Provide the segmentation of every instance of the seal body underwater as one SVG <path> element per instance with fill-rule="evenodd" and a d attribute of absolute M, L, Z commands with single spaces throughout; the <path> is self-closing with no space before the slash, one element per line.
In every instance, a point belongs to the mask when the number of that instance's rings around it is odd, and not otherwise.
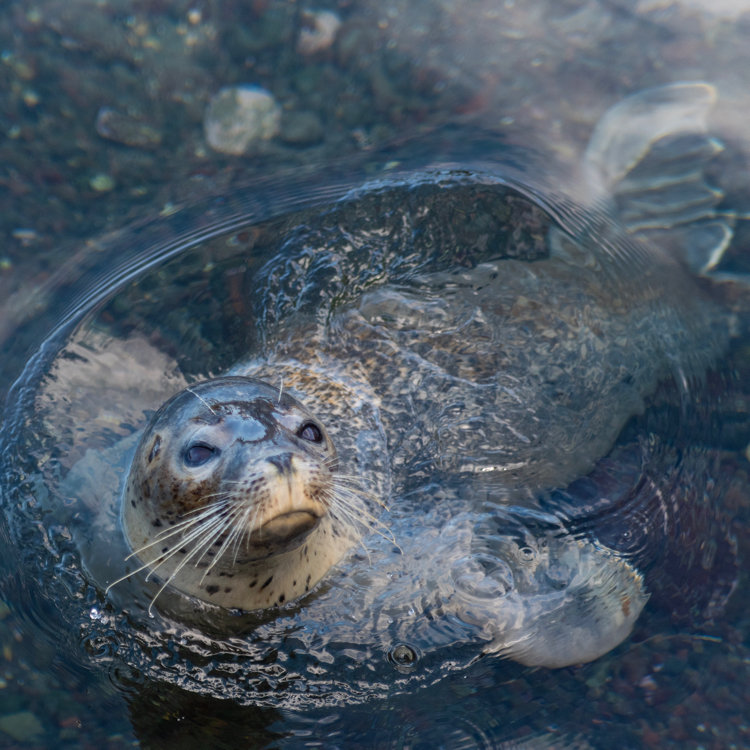
<path fill-rule="evenodd" d="M 356 233 L 344 208 L 321 213 L 323 228 L 296 227 L 278 254 L 253 276 L 258 345 L 223 375 L 172 388 L 141 433 L 121 485 L 122 523 L 132 556 L 104 583 L 115 596 L 123 582 L 147 574 L 149 610 L 157 611 L 169 593 L 215 610 L 259 612 L 263 624 L 278 620 L 281 641 L 292 628 L 312 654 L 324 654 L 304 678 L 323 672 L 331 641 L 359 668 L 393 644 L 412 644 L 423 654 L 463 642 L 532 666 L 558 667 L 594 660 L 626 639 L 652 593 L 645 568 L 684 543 L 687 527 L 719 537 L 719 553 L 708 563 L 692 604 L 713 612 L 731 591 L 736 570 L 732 545 L 701 499 L 686 490 L 693 464 L 673 477 L 674 451 L 644 429 L 626 446 L 617 445 L 625 426 L 642 417 L 665 382 L 678 401 L 727 348 L 729 337 L 726 312 L 694 279 L 683 258 L 633 237 L 596 206 L 580 210 L 559 197 L 505 176 L 437 168 L 411 177 L 404 204 L 424 184 L 441 208 L 450 212 L 454 194 L 467 202 L 455 214 L 468 216 L 482 198 L 509 229 L 496 243 L 482 241 L 472 250 L 428 241 L 404 261 L 407 248 L 420 241 L 421 221 L 441 219 L 419 204 L 414 225 L 393 229 L 393 243 L 379 222 L 405 223 L 398 190 L 386 180 L 362 194 L 391 209 L 355 215 Z M 616 142 L 617 163 L 631 166 L 632 139 L 595 136 L 592 164 Z M 626 178 L 606 172 L 606 191 L 615 194 Z M 88 486 L 85 457 L 69 474 Z M 220 650 L 241 659 L 235 643 L 226 638 Z M 53 382 L 75 358 L 59 358 Z M 685 504 L 659 502 L 663 488 Z M 679 106 L 681 94 L 669 94 L 666 110 Z M 114 446 L 119 462 L 131 450 Z M 706 91 L 687 87 L 686 99 Z M 261 626 L 257 639 L 272 640 Z M 628 121 L 620 111 L 616 130 Z"/>

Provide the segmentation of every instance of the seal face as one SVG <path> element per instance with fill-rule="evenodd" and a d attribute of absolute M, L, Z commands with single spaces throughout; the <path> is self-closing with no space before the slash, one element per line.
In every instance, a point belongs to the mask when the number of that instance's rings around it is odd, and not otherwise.
<path fill-rule="evenodd" d="M 123 506 L 123 524 L 135 556 L 165 581 L 183 592 L 224 607 L 250 610 L 290 601 L 309 590 L 349 546 L 345 522 L 328 511 L 343 498 L 352 506 L 352 491 L 339 485 L 336 451 L 324 425 L 296 399 L 258 379 L 236 376 L 205 381 L 181 391 L 156 412 L 140 440 L 127 481 Z"/>

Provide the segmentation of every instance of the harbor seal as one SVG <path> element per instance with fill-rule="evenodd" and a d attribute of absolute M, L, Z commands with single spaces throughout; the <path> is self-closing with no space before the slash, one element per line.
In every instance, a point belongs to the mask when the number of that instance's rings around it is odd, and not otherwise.
<path fill-rule="evenodd" d="M 625 639 L 648 601 L 657 606 L 665 591 L 671 617 L 685 608 L 696 621 L 719 610 L 736 580 L 737 566 L 710 464 L 693 440 L 711 419 L 702 410 L 705 374 L 728 350 L 731 333 L 726 308 L 691 274 L 679 253 L 637 240 L 604 210 L 577 206 L 503 162 L 483 167 L 431 166 L 381 177 L 333 201 L 264 221 L 256 230 L 200 243 L 120 289 L 46 348 L 32 418 L 8 429 L 34 447 L 24 487 L 37 494 L 20 509 L 48 514 L 39 522 L 68 577 L 53 577 L 74 592 L 90 652 L 135 666 L 141 675 L 244 702 L 291 706 L 300 700 L 356 701 L 444 675 L 492 652 L 529 666 L 560 667 L 596 659 Z M 247 467 L 250 454 L 260 459 L 262 484 L 274 486 L 272 505 L 294 508 L 287 518 L 251 519 L 246 480 L 235 478 L 233 459 Z M 304 473 L 336 488 L 324 510 L 297 481 Z M 222 476 L 232 482 L 237 512 L 221 508 Z M 674 167 L 674 150 L 666 144 L 656 169 Z M 305 547 L 319 555 L 333 545 L 320 562 L 302 558 Z M 278 444 L 280 453 L 264 457 L 265 445 Z M 333 444 L 326 457 L 317 430 Z M 617 163 L 632 163 L 630 147 Z"/>
<path fill-rule="evenodd" d="M 628 634 L 649 597 L 640 568 L 649 561 L 601 544 L 596 529 L 576 536 L 558 511 L 542 511 L 543 494 L 591 473 L 660 384 L 676 379 L 675 366 L 688 378 L 705 370 L 727 343 L 716 331 L 721 311 L 699 292 L 676 257 L 627 239 L 604 215 L 586 215 L 535 216 L 531 237 L 545 224 L 544 253 L 529 258 L 481 256 L 467 265 L 429 266 L 358 288 L 350 279 L 343 295 L 334 279 L 321 286 L 314 260 L 332 261 L 339 270 L 357 261 L 334 246 L 303 262 L 295 255 L 288 270 L 277 256 L 256 277 L 267 301 L 257 314 L 266 337 L 256 354 L 220 378 L 185 389 L 161 407 L 146 428 L 132 462 L 123 499 L 123 527 L 140 567 L 163 581 L 150 604 L 168 587 L 222 608 L 252 611 L 293 603 L 313 588 L 377 519 L 375 504 L 416 495 L 422 518 L 435 513 L 434 528 L 453 529 L 454 542 L 431 562 L 423 550 L 410 562 L 395 552 L 385 579 L 368 583 L 365 596 L 386 602 L 395 588 L 390 578 L 412 581 L 410 596 L 437 597 L 434 605 L 483 627 L 491 647 L 527 665 L 556 667 L 592 660 L 614 647 Z M 499 188 L 511 210 L 520 204 L 512 189 Z M 305 294 L 315 293 L 315 314 L 306 314 Z M 399 603 L 389 618 L 410 622 Z M 666 278 L 675 300 L 671 306 L 663 303 Z M 587 516 L 589 502 L 572 503 L 577 515 Z M 626 536 L 637 519 L 622 518 Z"/>

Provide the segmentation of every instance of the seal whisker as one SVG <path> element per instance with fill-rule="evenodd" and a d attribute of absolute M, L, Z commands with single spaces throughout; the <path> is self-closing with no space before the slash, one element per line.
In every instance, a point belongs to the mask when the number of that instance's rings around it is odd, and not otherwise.
<path fill-rule="evenodd" d="M 172 527 L 165 530 L 156 535 L 152 541 L 133 550 L 125 559 L 126 561 L 136 556 L 140 557 L 142 553 L 155 546 L 162 544 L 170 539 L 171 537 L 183 534 L 185 530 L 197 524 L 206 519 L 198 518 L 192 518 L 181 522 Z"/>
<path fill-rule="evenodd" d="M 341 489 L 345 489 L 356 494 L 361 497 L 379 506 L 385 510 L 389 510 L 386 502 L 375 493 L 371 491 L 362 488 L 359 478 L 352 476 L 335 474 L 335 482 Z"/>
<path fill-rule="evenodd" d="M 105 597 L 113 587 L 144 570 L 150 569 L 153 564 L 153 561 L 149 561 L 142 564 L 138 567 L 113 581 L 105 589 Z M 129 555 L 127 559 L 128 559 L 134 555 Z"/>
<path fill-rule="evenodd" d="M 256 530 L 258 518 L 266 508 L 267 500 L 262 497 L 260 498 L 256 498 L 255 502 L 248 506 L 249 515 L 249 519 L 247 528 L 248 536 L 252 534 Z"/>
<path fill-rule="evenodd" d="M 223 541 L 217 553 L 215 560 L 217 560 L 229 551 L 230 547 L 234 546 L 233 561 L 233 566 L 236 562 L 240 543 L 243 535 L 247 530 L 246 526 L 248 517 L 252 509 L 252 504 L 244 503 L 241 506 L 233 509 L 231 516 L 227 518 L 228 524 L 229 532 Z M 209 570 L 213 567 L 213 563 L 209 568 Z M 231 528 L 229 525 L 231 521 Z"/>
<path fill-rule="evenodd" d="M 190 560 L 201 548 L 197 547 L 186 555 L 169 575 L 160 587 L 150 602 L 148 611 L 149 616 L 152 616 L 152 608 L 157 599 L 187 564 Z M 174 554 L 176 550 L 171 552 L 170 557 Z M 157 564 L 161 565 L 165 561 L 161 561 Z"/>
<path fill-rule="evenodd" d="M 162 565 L 182 549 L 186 549 L 192 545 L 195 540 L 205 540 L 211 543 L 217 533 L 220 533 L 223 526 L 223 518 L 219 517 L 204 519 L 200 524 L 196 524 L 194 528 L 191 528 L 188 534 L 179 538 L 178 543 L 156 557 L 154 560 L 157 568 Z M 201 544 L 194 546 L 192 550 L 186 554 L 185 561 L 189 560 L 199 551 L 206 546 L 206 542 L 202 541 Z"/>
<path fill-rule="evenodd" d="M 157 534 L 157 538 L 162 538 L 170 535 L 171 532 L 181 530 L 202 520 L 215 515 L 230 504 L 231 495 L 228 493 L 217 493 L 217 496 L 221 495 L 225 496 L 201 508 L 196 508 L 186 512 L 180 518 L 173 526 Z"/>
<path fill-rule="evenodd" d="M 189 393 L 199 400 L 214 416 L 218 416 L 217 412 L 216 412 L 206 400 L 194 391 L 189 387 L 184 390 Z"/>
<path fill-rule="evenodd" d="M 172 527 L 161 532 L 155 536 L 154 540 L 136 549 L 124 559 L 128 560 L 135 556 L 142 556 L 142 553 L 155 546 L 163 543 L 174 536 L 181 535 L 180 540 L 181 544 L 177 545 L 153 558 L 150 564 L 156 564 L 157 567 L 167 561 L 179 548 L 191 543 L 194 538 L 205 533 L 207 527 L 212 526 L 214 521 L 221 523 L 222 519 L 221 515 L 217 515 L 217 511 L 228 504 L 225 499 L 203 508 L 194 509 L 188 512 L 198 514 L 190 518 L 183 519 Z M 189 534 L 185 534 L 189 529 Z"/>
<path fill-rule="evenodd" d="M 331 512 L 340 517 L 350 526 L 356 529 L 365 528 L 376 533 L 389 542 L 400 548 L 391 529 L 369 510 L 359 495 L 346 488 L 334 487 L 331 492 L 330 499 L 335 510 Z"/>
<path fill-rule="evenodd" d="M 233 508 L 230 512 L 221 517 L 222 524 L 204 545 L 204 555 L 224 534 L 224 538 L 210 563 L 209 563 L 200 580 L 202 584 L 206 577 L 210 573 L 219 561 L 223 558 L 229 547 L 231 540 L 238 529 L 237 518 L 240 514 L 240 510 Z"/>
<path fill-rule="evenodd" d="M 329 457 L 324 461 L 324 465 L 329 469 L 337 485 L 346 486 L 355 491 L 362 496 L 387 509 L 386 502 L 374 492 L 366 489 L 362 487 L 362 477 L 358 475 L 340 473 L 336 467 L 336 457 Z"/>
<path fill-rule="evenodd" d="M 365 542 L 366 531 L 374 531 L 379 535 L 397 546 L 392 533 L 371 513 L 367 510 L 365 506 L 356 495 L 347 495 L 347 490 L 343 491 L 339 488 L 332 491 L 332 498 L 335 509 L 332 514 L 340 520 L 344 525 L 352 530 L 358 544 L 366 555 L 368 560 L 368 564 L 373 564 L 369 548 Z"/>
<path fill-rule="evenodd" d="M 153 604 L 166 588 L 182 570 L 186 566 L 197 557 L 194 562 L 197 565 L 226 527 L 226 516 L 218 516 L 208 520 L 198 528 L 192 530 L 188 537 L 181 540 L 181 544 L 177 545 L 163 555 L 163 559 L 157 557 L 155 561 L 155 569 L 162 565 L 177 553 L 180 549 L 188 547 L 194 540 L 202 538 L 201 543 L 194 546 L 177 565 L 164 582 L 150 602 L 148 612 L 151 617 Z M 204 580 L 206 574 L 205 572 L 200 582 Z"/>
<path fill-rule="evenodd" d="M 258 503 L 252 504 L 248 503 L 244 510 L 242 521 L 243 529 L 238 525 L 235 543 L 234 560 L 236 561 L 242 539 L 241 531 L 245 531 L 245 546 L 249 553 L 251 536 L 256 527 L 258 516 L 262 508 L 262 503 Z"/>
<path fill-rule="evenodd" d="M 189 511 L 184 515 L 195 514 L 188 518 L 184 518 L 176 523 L 172 526 L 160 532 L 155 536 L 153 541 L 133 551 L 126 559 L 128 559 L 157 544 L 161 543 L 175 535 L 183 533 L 187 529 L 207 519 L 209 519 L 222 509 L 222 507 L 228 505 L 228 501 L 223 499 L 203 508 L 199 508 Z"/>
<path fill-rule="evenodd" d="M 141 572 L 148 569 L 147 581 L 154 571 L 168 561 L 172 557 L 178 553 L 179 549 L 189 545 L 195 533 L 199 531 L 203 533 L 203 525 L 185 538 L 181 539 L 181 544 L 175 545 L 166 551 L 160 553 L 133 570 L 117 579 L 108 585 L 105 590 L 105 596 L 116 585 Z M 176 574 L 196 551 L 194 549 L 170 575 L 164 584 L 150 602 L 148 612 L 151 617 L 153 604 Z M 126 560 L 145 551 L 165 539 L 157 539 L 139 548 L 129 555 Z M 168 537 L 178 533 L 181 529 L 169 529 Z M 189 519 L 194 523 L 200 519 Z"/>
<path fill-rule="evenodd" d="M 207 542 L 202 541 L 197 548 L 206 547 L 206 543 L 213 540 L 218 532 L 219 534 L 222 528 L 226 526 L 225 514 L 217 514 L 201 519 L 191 527 L 188 527 L 188 533 L 180 538 L 180 546 L 183 547 L 190 545 L 197 539 L 201 540 L 205 538 Z"/>

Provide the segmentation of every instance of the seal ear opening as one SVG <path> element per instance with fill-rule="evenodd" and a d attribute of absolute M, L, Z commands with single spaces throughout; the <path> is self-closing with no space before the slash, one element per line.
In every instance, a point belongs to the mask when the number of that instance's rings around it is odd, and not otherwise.
<path fill-rule="evenodd" d="M 151 447 L 149 452 L 147 461 L 150 463 L 159 455 L 162 440 L 160 435 L 156 435 L 154 439 Z"/>

